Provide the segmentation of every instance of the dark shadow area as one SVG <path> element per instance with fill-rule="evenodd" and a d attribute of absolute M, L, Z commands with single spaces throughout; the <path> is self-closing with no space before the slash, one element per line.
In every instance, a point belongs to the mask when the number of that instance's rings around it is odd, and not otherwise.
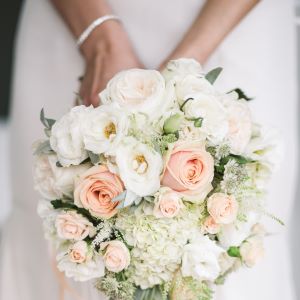
<path fill-rule="evenodd" d="M 0 117 L 4 118 L 8 116 L 9 108 L 9 104 L 11 85 L 12 63 L 13 53 L 13 49 L 16 26 L 22 1 L 23 0 L 10 0 L 8 1 L 1 1 L 0 8 L 0 35 L 1 39 L 0 48 L 0 109 Z"/>

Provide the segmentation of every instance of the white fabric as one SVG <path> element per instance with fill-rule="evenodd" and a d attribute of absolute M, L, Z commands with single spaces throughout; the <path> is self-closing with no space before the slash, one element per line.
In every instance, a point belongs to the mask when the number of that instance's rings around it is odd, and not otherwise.
<path fill-rule="evenodd" d="M 22 13 L 17 42 L 13 96 L 11 153 L 13 194 L 14 206 L 12 217 L 3 229 L 3 241 L 1 245 L 0 267 L 0 300 L 49 300 L 58 299 L 58 286 L 42 235 L 41 223 L 36 214 L 37 195 L 33 192 L 31 174 L 31 142 L 42 135 L 42 129 L 38 120 L 39 110 L 44 107 L 47 115 L 56 118 L 60 116 L 73 104 L 74 94 L 78 88 L 78 77 L 83 74 L 84 63 L 76 47 L 75 41 L 58 15 L 47 0 L 27 0 Z M 206 67 L 224 66 L 223 76 L 218 82 L 220 87 L 228 89 L 239 86 L 257 99 L 253 102 L 253 109 L 258 119 L 269 124 L 275 124 L 282 132 L 288 151 L 281 169 L 274 178 L 269 199 L 269 205 L 272 212 L 282 218 L 288 225 L 295 191 L 297 147 L 296 112 L 295 34 L 292 24 L 292 1 L 284 0 L 265 0 L 258 5 L 224 42 L 212 57 Z M 146 66 L 156 68 L 180 40 L 197 15 L 203 2 L 198 0 L 166 0 L 162 1 L 144 0 L 110 0 L 115 13 L 121 17 L 139 55 Z M 266 258 L 260 265 L 251 270 L 246 270 L 230 276 L 225 286 L 217 291 L 218 300 L 253 300 L 278 299 L 294 300 L 293 284 L 290 272 L 290 256 L 288 246 L 288 226 L 283 229 L 278 225 L 268 221 L 272 232 L 279 233 L 268 238 Z M 85 300 L 105 299 L 93 289 L 92 284 L 73 284 Z M 72 300 L 71 296 L 66 295 L 66 300 Z"/>

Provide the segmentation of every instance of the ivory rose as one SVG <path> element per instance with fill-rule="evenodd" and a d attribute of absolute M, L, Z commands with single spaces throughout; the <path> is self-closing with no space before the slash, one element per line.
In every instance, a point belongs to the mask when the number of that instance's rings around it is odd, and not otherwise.
<path fill-rule="evenodd" d="M 210 196 L 207 202 L 207 209 L 209 213 L 215 221 L 216 222 L 222 224 L 229 224 L 235 221 L 237 215 L 238 209 L 238 203 L 235 199 L 234 196 L 221 193 L 214 193 L 214 194 Z"/>
<path fill-rule="evenodd" d="M 183 204 L 180 195 L 174 191 L 168 188 L 162 188 L 158 194 L 156 198 L 155 204 L 153 212 L 154 216 L 158 217 L 159 218 L 163 217 L 170 218 L 177 216 L 183 206 Z"/>
<path fill-rule="evenodd" d="M 70 261 L 74 262 L 75 263 L 83 263 L 87 259 L 88 251 L 88 247 L 86 242 L 82 241 L 77 241 L 71 248 L 69 254 Z"/>
<path fill-rule="evenodd" d="M 205 231 L 210 234 L 217 234 L 220 230 L 220 224 L 216 223 L 216 222 L 212 216 L 208 216 L 203 223 L 203 227 L 204 231 Z"/>
<path fill-rule="evenodd" d="M 243 262 L 249 267 L 253 267 L 264 255 L 264 248 L 263 243 L 261 238 L 257 237 L 253 237 L 251 238 L 250 238 L 242 244 L 240 248 L 240 252 Z"/>
<path fill-rule="evenodd" d="M 205 149 L 205 144 L 202 142 L 181 142 L 176 144 L 172 151 L 167 156 L 165 162 L 165 171 L 161 181 L 162 185 L 166 186 L 181 194 L 186 199 L 193 202 L 199 202 L 203 201 L 212 188 L 212 182 L 214 174 L 214 162 L 212 157 Z"/>
<path fill-rule="evenodd" d="M 128 249 L 123 242 L 116 240 L 113 241 L 105 242 L 100 245 L 100 249 L 105 251 L 104 255 L 103 256 L 104 262 L 107 269 L 112 272 L 119 272 L 125 269 L 129 266 L 130 262 L 130 254 Z"/>
<path fill-rule="evenodd" d="M 114 202 L 112 200 L 124 191 L 124 186 L 121 180 L 118 175 L 111 173 L 106 166 L 99 165 L 101 166 L 95 166 L 91 168 L 81 176 L 77 183 L 75 187 L 74 194 L 74 199 L 75 203 L 78 207 L 82 207 L 88 210 L 93 216 L 107 219 L 113 217 L 117 212 L 117 207 L 119 203 L 118 201 Z"/>
<path fill-rule="evenodd" d="M 56 218 L 55 224 L 58 236 L 63 239 L 67 239 L 82 240 L 88 236 L 89 235 L 93 235 L 93 224 L 91 223 L 85 218 L 79 214 L 73 211 L 68 211 L 70 212 L 65 212 L 58 215 Z"/>

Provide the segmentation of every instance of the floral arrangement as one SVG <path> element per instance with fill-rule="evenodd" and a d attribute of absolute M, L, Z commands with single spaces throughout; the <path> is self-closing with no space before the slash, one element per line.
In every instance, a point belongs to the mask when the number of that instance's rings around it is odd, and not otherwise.
<path fill-rule="evenodd" d="M 262 216 L 266 214 L 264 198 L 266 184 L 274 166 L 276 145 L 270 133 L 252 120 L 247 97 L 239 88 L 226 93 L 219 92 L 213 84 L 222 69 L 218 68 L 206 74 L 195 60 L 182 59 L 169 62 L 164 71 L 134 69 L 121 72 L 110 80 L 105 90 L 99 94 L 102 104 L 98 108 L 81 106 L 75 107 L 57 121 L 45 117 L 42 110 L 41 117 L 47 139 L 35 143 L 34 179 L 36 188 L 44 199 L 39 202 L 38 211 L 43 220 L 45 234 L 56 249 L 58 269 L 79 282 L 95 279 L 95 287 L 106 294 L 110 299 L 123 300 L 143 299 L 148 300 L 179 299 L 212 300 L 215 284 L 222 284 L 228 275 L 242 266 L 252 267 L 264 255 L 263 242 L 265 231 L 260 222 Z"/>

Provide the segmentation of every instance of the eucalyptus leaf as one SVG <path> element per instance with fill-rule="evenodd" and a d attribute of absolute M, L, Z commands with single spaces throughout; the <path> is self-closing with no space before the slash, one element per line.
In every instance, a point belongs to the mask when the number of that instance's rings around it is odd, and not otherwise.
<path fill-rule="evenodd" d="M 56 121 L 53 119 L 46 118 L 44 113 L 44 109 L 42 109 L 40 113 L 40 120 L 45 127 L 46 129 L 51 130 L 53 125 L 54 125 Z"/>
<path fill-rule="evenodd" d="M 49 140 L 46 140 L 44 141 L 39 144 L 34 152 L 34 155 L 49 154 L 53 153 L 53 151 L 50 145 L 50 144 Z"/>
<path fill-rule="evenodd" d="M 216 68 L 207 73 L 205 77 L 211 84 L 215 84 L 214 83 L 220 74 L 222 72 L 223 68 L 219 67 L 217 68 Z"/>
<path fill-rule="evenodd" d="M 100 155 L 96 154 L 91 151 L 87 151 L 88 153 L 88 155 L 93 165 L 95 165 L 99 164 L 100 160 Z"/>
<path fill-rule="evenodd" d="M 232 92 L 236 92 L 238 95 L 238 99 L 245 99 L 243 100 L 250 101 L 254 99 L 252 98 L 247 96 L 242 89 L 238 88 L 236 88 L 234 89 L 229 92 L 228 93 L 228 94 Z"/>

